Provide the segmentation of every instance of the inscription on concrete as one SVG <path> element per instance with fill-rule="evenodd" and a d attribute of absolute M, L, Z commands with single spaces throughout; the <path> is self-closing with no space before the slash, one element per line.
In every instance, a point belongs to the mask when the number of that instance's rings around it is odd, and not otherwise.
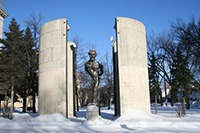
<path fill-rule="evenodd" d="M 150 112 L 150 102 L 149 95 L 148 76 L 147 61 L 146 42 L 146 38 L 145 29 L 144 25 L 140 22 L 136 20 L 128 18 L 118 17 L 117 16 L 115 26 L 117 38 L 116 45 L 114 49 L 115 59 L 115 70 L 117 70 L 118 71 L 114 73 L 118 73 L 115 83 L 118 88 L 114 89 L 119 92 L 119 93 L 120 98 L 115 100 L 120 102 L 116 103 L 116 107 L 115 107 L 121 116 L 123 114 L 125 110 L 130 109 L 137 109 L 151 113 Z M 116 84 L 118 81 L 118 85 Z"/>
<path fill-rule="evenodd" d="M 59 54 L 56 54 L 56 53 L 60 52 L 53 47 L 50 47 L 45 49 L 44 49 L 40 51 L 40 60 L 41 58 L 40 64 L 46 63 L 54 61 L 58 61 L 60 59 Z"/>
<path fill-rule="evenodd" d="M 73 87 L 72 81 L 73 83 L 72 60 L 72 52 L 70 48 L 69 44 L 67 44 L 67 20 L 65 19 L 59 19 L 57 20 L 51 21 L 43 25 L 40 30 L 40 40 L 39 63 L 39 112 L 38 110 L 39 115 L 41 114 L 45 114 L 60 113 L 67 117 L 69 116 L 73 116 L 73 91 L 68 89 L 74 88 Z"/>

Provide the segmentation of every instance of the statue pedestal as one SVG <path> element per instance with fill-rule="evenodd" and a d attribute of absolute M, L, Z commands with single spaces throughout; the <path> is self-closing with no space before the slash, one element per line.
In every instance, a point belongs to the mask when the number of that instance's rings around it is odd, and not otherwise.
<path fill-rule="evenodd" d="M 95 105 L 91 104 L 90 104 L 88 105 L 87 106 L 86 119 L 89 120 L 94 121 L 99 119 L 99 107 Z"/>

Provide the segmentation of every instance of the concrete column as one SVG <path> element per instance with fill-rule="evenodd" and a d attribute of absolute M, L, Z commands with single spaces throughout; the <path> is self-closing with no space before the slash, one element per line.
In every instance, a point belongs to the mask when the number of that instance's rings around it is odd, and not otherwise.
<path fill-rule="evenodd" d="M 71 90 L 69 89 L 73 88 L 71 83 L 73 79 L 71 68 L 72 66 L 72 55 L 71 57 L 72 52 L 69 47 L 70 44 L 67 44 L 67 20 L 65 19 L 60 19 L 52 21 L 51 21 L 43 25 L 40 30 L 40 42 L 39 65 L 39 111 L 39 115 L 44 114 L 62 113 L 65 117 L 72 116 L 73 116 L 73 114 L 71 110 L 71 103 L 73 103 L 73 99 L 71 95 Z"/>
<path fill-rule="evenodd" d="M 74 79 L 73 64 L 73 46 L 71 46 L 75 43 L 71 42 L 68 42 L 67 45 L 67 93 L 68 91 L 67 96 L 67 104 L 68 112 L 68 116 L 74 116 L 75 112 L 75 104 L 74 106 L 75 102 L 74 97 L 75 97 L 74 82 L 73 83 Z"/>
<path fill-rule="evenodd" d="M 115 116 L 121 115 L 120 114 L 120 102 L 119 87 L 119 81 L 118 66 L 118 55 L 116 42 L 113 42 L 112 46 L 113 48 L 113 64 L 114 80 L 114 93 L 115 109 Z"/>
<path fill-rule="evenodd" d="M 128 18 L 118 17 L 117 16 L 115 26 L 116 30 L 117 44 L 116 42 L 117 56 L 116 54 L 117 61 L 116 62 L 118 66 L 118 79 L 119 83 L 120 109 L 120 115 L 122 115 L 126 109 L 136 109 L 151 113 L 150 112 L 150 105 L 149 88 L 148 77 L 147 58 L 146 39 L 145 26 L 140 22 L 136 20 Z"/>

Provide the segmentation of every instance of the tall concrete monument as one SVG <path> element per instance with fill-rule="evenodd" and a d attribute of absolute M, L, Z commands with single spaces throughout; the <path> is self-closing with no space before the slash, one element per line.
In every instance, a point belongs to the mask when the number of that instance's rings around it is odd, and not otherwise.
<path fill-rule="evenodd" d="M 67 33 L 68 27 L 66 19 L 60 19 L 48 22 L 43 25 L 40 30 L 40 43 L 39 66 L 39 111 L 39 115 L 44 114 L 62 113 L 66 117 L 75 115 L 74 114 L 73 88 L 73 57 L 71 47 L 72 43 L 67 43 Z"/>
<path fill-rule="evenodd" d="M 74 95 L 75 91 L 74 61 L 73 59 L 74 53 L 73 43 L 67 42 L 67 35 L 68 27 L 66 19 L 59 19 L 47 23 L 42 26 L 40 30 L 40 44 L 39 67 L 39 114 L 47 114 L 60 113 L 67 117 L 75 115 L 75 100 Z M 138 109 L 150 113 L 150 103 L 149 90 L 148 77 L 147 58 L 146 39 L 145 26 L 139 21 L 129 18 L 117 17 L 115 22 L 116 38 L 116 43 L 114 40 L 113 43 L 114 72 L 115 96 L 115 115 L 121 115 L 128 109 Z M 98 105 L 98 96 L 97 91 L 99 83 L 99 78 L 103 73 L 103 66 L 96 61 L 96 51 L 91 49 L 89 53 L 90 60 L 85 63 L 85 70 L 92 77 L 91 90 L 93 93 L 92 99 L 93 99 L 92 103 L 87 108 L 87 120 L 94 120 L 99 118 L 97 103 Z"/>
<path fill-rule="evenodd" d="M 116 115 L 121 115 L 128 109 L 136 109 L 144 111 L 150 113 L 150 101 L 149 92 L 148 75 L 147 58 L 146 39 L 145 26 L 140 22 L 136 20 L 128 18 L 121 17 L 117 17 L 115 21 L 116 41 L 113 45 L 114 66 L 115 88 L 115 98 L 116 104 L 115 102 Z"/>

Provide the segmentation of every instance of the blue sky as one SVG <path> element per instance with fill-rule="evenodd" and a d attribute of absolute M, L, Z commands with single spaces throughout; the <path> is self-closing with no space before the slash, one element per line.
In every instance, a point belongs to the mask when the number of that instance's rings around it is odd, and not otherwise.
<path fill-rule="evenodd" d="M 5 4 L 4 10 L 9 14 L 9 17 L 4 19 L 4 25 L 3 27 L 4 31 L 8 30 L 8 26 L 12 18 L 15 17 L 16 21 L 21 25 L 21 29 L 25 29 L 25 25 L 23 20 L 28 18 L 30 13 L 34 12 L 34 13 L 38 14 L 39 10 L 43 14 L 44 18 L 42 24 L 53 20 L 62 18 L 66 18 L 71 29 L 68 33 L 68 41 L 71 41 L 76 34 L 83 37 L 85 43 L 89 42 L 97 45 L 96 49 L 102 53 L 106 50 L 111 51 L 111 46 L 110 37 L 115 35 L 115 31 L 113 28 L 115 21 L 115 17 L 127 17 L 135 19 L 141 21 L 146 27 L 146 32 L 148 36 L 152 31 L 155 33 L 159 33 L 163 30 L 168 30 L 170 26 L 169 21 L 175 22 L 177 18 L 181 18 L 187 23 L 192 15 L 198 20 L 200 17 L 200 0 L 2 0 Z"/>

